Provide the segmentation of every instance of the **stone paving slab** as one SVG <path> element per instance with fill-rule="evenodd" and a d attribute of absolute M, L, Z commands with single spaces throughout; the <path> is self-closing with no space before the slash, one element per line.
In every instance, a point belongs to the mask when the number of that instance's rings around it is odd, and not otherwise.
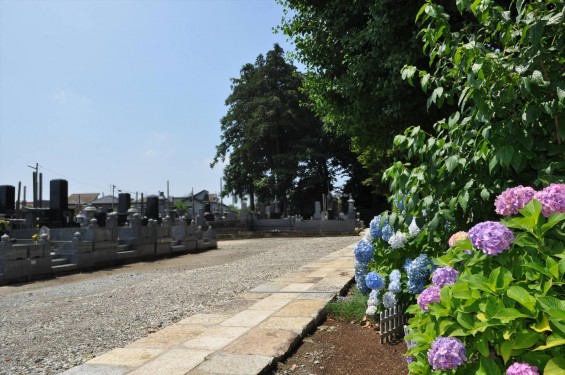
<path fill-rule="evenodd" d="M 260 373 L 272 364 L 274 358 L 265 356 L 253 355 L 240 355 L 225 353 L 219 353 L 205 361 L 195 369 L 187 373 L 187 375 L 214 375 L 218 374 L 233 375 L 255 375 Z"/>
<path fill-rule="evenodd" d="M 154 360 L 131 372 L 127 375 L 153 375 L 157 374 L 162 375 L 183 375 L 202 363 L 208 355 L 212 354 L 214 351 L 202 351 L 186 349 L 173 349 L 158 357 Z"/>
<path fill-rule="evenodd" d="M 300 336 L 294 332 L 280 329 L 272 329 L 254 328 L 246 334 L 223 349 L 222 352 L 234 354 L 257 355 L 272 357 L 276 360 L 283 357 L 287 353 L 288 349 L 293 347 L 300 340 Z"/>
<path fill-rule="evenodd" d="M 238 296 L 234 303 L 239 308 L 230 309 L 230 313 L 198 313 L 186 318 L 175 324 L 133 342 L 122 348 L 117 348 L 63 373 L 65 375 L 220 375 L 254 375 L 265 373 L 277 362 L 283 359 L 323 318 L 326 304 L 334 299 L 354 278 L 354 244 L 326 256 L 272 281 L 264 283 Z"/>

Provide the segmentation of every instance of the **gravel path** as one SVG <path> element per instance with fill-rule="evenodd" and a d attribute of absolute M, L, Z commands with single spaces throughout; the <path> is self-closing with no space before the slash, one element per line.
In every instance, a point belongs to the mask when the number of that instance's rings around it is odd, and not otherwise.
<path fill-rule="evenodd" d="M 303 238 L 275 238 L 232 241 L 220 241 L 218 249 L 199 254 L 191 254 L 152 262 L 138 263 L 110 270 L 103 270 L 87 274 L 70 275 L 55 279 L 20 285 L 0 287 L 0 374 L 12 375 L 35 374 L 56 374 L 117 347 L 122 347 L 128 343 L 175 322 L 216 305 L 227 305 L 238 294 L 358 241 L 359 237 L 345 237 Z"/>

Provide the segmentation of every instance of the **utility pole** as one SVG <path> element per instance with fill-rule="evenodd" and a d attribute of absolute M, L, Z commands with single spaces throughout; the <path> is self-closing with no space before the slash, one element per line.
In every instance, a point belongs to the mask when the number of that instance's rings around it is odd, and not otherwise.
<path fill-rule="evenodd" d="M 116 186 L 114 185 L 112 185 L 112 212 L 114 212 L 114 201 L 115 199 L 114 194 L 114 190 Z"/>
<path fill-rule="evenodd" d="M 37 187 L 38 181 L 38 163 L 36 163 L 35 167 L 29 165 L 27 166 L 31 168 L 36 170 L 35 171 L 33 174 L 33 207 L 36 208 L 37 208 L 37 197 L 38 185 Z"/>

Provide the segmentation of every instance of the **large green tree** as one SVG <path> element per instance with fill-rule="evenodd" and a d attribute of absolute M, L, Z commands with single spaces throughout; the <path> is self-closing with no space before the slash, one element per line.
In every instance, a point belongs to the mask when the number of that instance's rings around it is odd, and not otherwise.
<path fill-rule="evenodd" d="M 446 118 L 437 122 L 432 132 L 423 131 L 420 127 L 414 127 L 395 138 L 395 144 L 400 151 L 412 159 L 412 163 L 396 162 L 386 173 L 393 190 L 409 193 L 406 206 L 414 215 L 426 211 L 431 219 L 429 228 L 433 230 L 447 221 L 466 228 L 469 223 L 492 218 L 492 204 L 496 195 L 506 188 L 522 184 L 541 188 L 553 182 L 563 182 L 565 178 L 565 148 L 563 141 L 565 134 L 565 0 L 537 1 L 515 1 L 510 5 L 493 1 L 454 0 L 462 14 L 471 21 L 455 26 L 444 7 L 438 1 L 427 1 L 418 14 L 418 21 L 422 28 L 421 36 L 430 62 L 427 70 L 408 65 L 403 71 L 403 76 L 410 81 L 419 83 L 429 96 L 429 105 L 440 106 L 449 101 L 458 106 Z"/>
<path fill-rule="evenodd" d="M 305 197 L 306 191 L 319 197 L 333 187 L 336 172 L 339 168 L 339 162 L 335 154 L 340 150 L 329 145 L 336 140 L 324 134 L 322 123 L 304 103 L 308 103 L 308 96 L 301 90 L 303 78 L 294 65 L 285 61 L 284 50 L 277 44 L 264 57 L 260 55 L 253 64 L 247 64 L 242 67 L 240 77 L 232 79 L 232 91 L 226 101 L 228 112 L 221 120 L 222 135 L 212 166 L 221 161 L 228 161 L 224 171 L 225 184 L 223 193 L 230 193 L 240 197 L 250 195 L 250 207 L 253 211 L 256 195 L 267 202 L 276 199 L 283 204 L 283 210 L 288 206 L 288 200 L 299 202 L 295 197 Z"/>
<path fill-rule="evenodd" d="M 339 0 L 277 0 L 285 7 L 288 16 L 284 18 L 279 29 L 293 40 L 296 48 L 295 57 L 307 67 L 305 87 L 313 101 L 315 111 L 324 121 L 327 126 L 351 137 L 353 148 L 372 177 L 372 185 L 379 184 L 382 171 L 390 164 L 393 137 L 416 122 L 429 127 L 437 117 L 436 112 L 429 114 L 426 107 L 426 97 L 402 81 L 400 70 L 406 64 L 424 66 L 426 62 L 421 52 L 421 44 L 416 37 L 418 29 L 413 20 L 421 5 L 418 1 L 374 0 L 345 1 Z"/>

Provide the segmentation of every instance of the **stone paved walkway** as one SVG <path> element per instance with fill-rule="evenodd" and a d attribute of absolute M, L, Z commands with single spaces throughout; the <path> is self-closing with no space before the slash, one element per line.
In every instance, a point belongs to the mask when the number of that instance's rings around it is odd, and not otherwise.
<path fill-rule="evenodd" d="M 339 294 L 353 278 L 353 252 L 354 244 L 302 267 L 298 270 L 263 284 L 239 296 L 239 304 L 245 307 L 234 314 L 195 314 L 173 325 L 131 343 L 123 348 L 117 348 L 63 373 L 65 375 L 188 375 L 245 374 L 254 375 L 266 373 L 291 350 L 301 342 L 302 338 L 322 320 L 325 306 Z"/>

